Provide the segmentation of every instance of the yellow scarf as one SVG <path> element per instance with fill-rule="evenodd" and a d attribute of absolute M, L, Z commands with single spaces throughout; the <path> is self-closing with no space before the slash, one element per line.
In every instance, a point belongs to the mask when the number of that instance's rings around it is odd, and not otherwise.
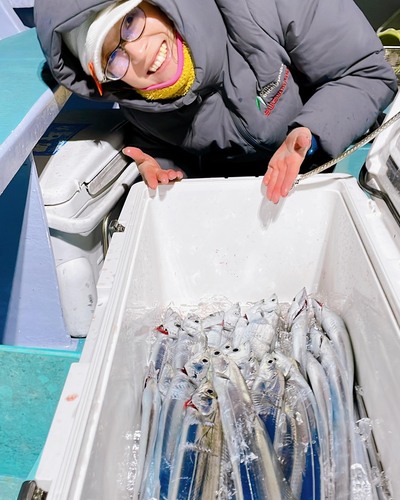
<path fill-rule="evenodd" d="M 183 42 L 183 48 L 184 60 L 182 74 L 176 83 L 170 86 L 162 89 L 145 91 L 137 90 L 135 91 L 148 100 L 170 99 L 174 98 L 181 97 L 187 94 L 195 79 L 195 73 L 194 66 L 190 52 L 186 44 Z"/>

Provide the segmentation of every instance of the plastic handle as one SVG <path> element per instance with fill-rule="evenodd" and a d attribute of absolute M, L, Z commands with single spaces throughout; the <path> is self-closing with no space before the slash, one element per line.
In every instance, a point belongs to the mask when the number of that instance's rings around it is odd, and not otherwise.
<path fill-rule="evenodd" d="M 114 206 L 125 192 L 127 186 L 130 187 L 137 177 L 140 175 L 136 164 L 133 162 L 121 175 L 107 194 L 98 204 L 98 205 L 90 214 L 85 217 L 69 218 L 53 214 L 46 210 L 47 219 L 49 227 L 66 233 L 77 234 L 83 234 L 92 231 L 109 212 Z"/>

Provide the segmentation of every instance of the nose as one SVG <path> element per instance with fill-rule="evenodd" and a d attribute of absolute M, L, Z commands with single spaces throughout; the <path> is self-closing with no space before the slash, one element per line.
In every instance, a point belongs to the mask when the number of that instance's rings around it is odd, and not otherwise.
<path fill-rule="evenodd" d="M 148 44 L 146 38 L 140 38 L 134 41 L 124 43 L 124 49 L 129 54 L 130 60 L 133 65 L 136 65 L 145 60 L 147 52 L 147 48 Z"/>

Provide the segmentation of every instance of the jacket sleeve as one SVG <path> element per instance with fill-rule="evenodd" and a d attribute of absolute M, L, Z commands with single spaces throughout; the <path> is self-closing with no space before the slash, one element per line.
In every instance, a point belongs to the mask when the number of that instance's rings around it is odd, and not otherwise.
<path fill-rule="evenodd" d="M 381 42 L 364 16 L 352 0 L 276 0 L 276 9 L 281 22 L 284 45 L 293 65 L 300 76 L 301 83 L 311 97 L 305 103 L 303 108 L 289 127 L 306 126 L 317 136 L 323 149 L 332 157 L 337 156 L 372 125 L 380 112 L 386 108 L 393 98 L 397 90 L 396 78 L 391 66 L 384 60 L 384 52 Z"/>

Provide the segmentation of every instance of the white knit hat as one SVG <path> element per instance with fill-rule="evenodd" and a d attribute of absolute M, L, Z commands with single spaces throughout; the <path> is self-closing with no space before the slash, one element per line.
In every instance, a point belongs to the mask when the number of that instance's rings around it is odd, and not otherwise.
<path fill-rule="evenodd" d="M 76 28 L 62 35 L 63 39 L 73 55 L 79 59 L 83 69 L 86 74 L 90 75 L 89 63 L 92 63 L 95 74 L 100 83 L 104 81 L 105 77 L 102 65 L 102 47 L 105 39 L 108 33 L 115 24 L 139 4 L 142 0 L 125 0 L 110 5 L 101 11 L 90 16 L 86 21 Z"/>

